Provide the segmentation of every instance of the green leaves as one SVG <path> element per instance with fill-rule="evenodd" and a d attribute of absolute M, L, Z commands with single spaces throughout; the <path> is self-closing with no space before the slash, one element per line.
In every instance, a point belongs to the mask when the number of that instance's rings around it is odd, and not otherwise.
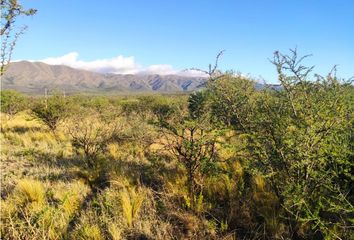
<path fill-rule="evenodd" d="M 210 97 L 211 114 L 216 127 L 222 128 L 227 127 L 237 132 L 241 144 L 235 147 L 243 151 L 239 153 L 244 156 L 248 171 L 255 173 L 261 173 L 269 181 L 272 190 L 278 197 L 283 210 L 284 219 L 291 219 L 296 224 L 310 224 L 312 229 L 306 233 L 313 237 L 316 232 L 320 232 L 324 236 L 335 238 L 346 236 L 349 223 L 349 217 L 353 212 L 353 190 L 349 184 L 353 170 L 353 143 L 354 91 L 353 86 L 339 79 L 332 73 L 323 78 L 318 76 L 312 81 L 310 74 L 313 68 L 304 66 L 300 63 L 305 57 L 299 58 L 295 50 L 289 55 L 283 55 L 277 52 L 273 62 L 276 66 L 283 89 L 278 91 L 268 89 L 255 91 L 251 81 L 230 75 L 208 85 L 208 89 Z"/>
<path fill-rule="evenodd" d="M 0 93 L 1 94 L 0 99 L 1 111 L 7 114 L 11 117 L 12 117 L 19 112 L 26 109 L 26 97 L 21 94 L 20 93 L 13 90 L 2 90 Z"/>
<path fill-rule="evenodd" d="M 67 117 L 70 112 L 70 105 L 68 100 L 63 96 L 59 94 L 56 94 L 48 98 L 44 99 L 44 101 L 38 103 L 33 106 L 32 111 L 36 117 L 40 119 L 45 124 L 46 124 L 51 131 L 54 131 L 57 127 L 60 121 Z"/>

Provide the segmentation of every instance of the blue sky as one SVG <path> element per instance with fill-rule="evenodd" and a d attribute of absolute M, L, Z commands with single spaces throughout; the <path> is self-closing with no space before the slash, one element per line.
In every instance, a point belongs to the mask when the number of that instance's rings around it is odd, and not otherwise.
<path fill-rule="evenodd" d="M 291 1 L 265 0 L 243 1 L 211 0 L 207 1 L 199 0 L 128 0 L 124 1 L 116 0 L 95 1 L 91 0 L 22 0 L 24 6 L 38 9 L 38 13 L 32 17 L 19 19 L 18 24 L 26 24 L 29 28 L 19 41 L 13 56 L 13 60 L 42 60 L 54 64 L 68 61 L 68 65 L 101 71 L 124 72 L 153 70 L 167 72 L 193 67 L 206 68 L 220 50 L 225 49 L 226 51 L 220 62 L 221 69 L 239 71 L 257 78 L 261 76 L 269 82 L 276 82 L 276 72 L 269 60 L 276 49 L 285 52 L 290 48 L 297 47 L 300 54 L 314 54 L 305 63 L 316 66 L 315 71 L 323 74 L 327 73 L 335 63 L 339 65 L 339 75 L 346 78 L 354 75 L 354 1 L 350 0 L 305 0 Z"/>

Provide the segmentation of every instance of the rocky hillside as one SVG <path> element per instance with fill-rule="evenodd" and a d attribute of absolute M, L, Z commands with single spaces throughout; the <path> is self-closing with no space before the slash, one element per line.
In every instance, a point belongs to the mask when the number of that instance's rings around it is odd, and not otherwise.
<path fill-rule="evenodd" d="M 2 89 L 13 89 L 27 93 L 42 93 L 44 88 L 64 90 L 67 92 L 154 92 L 170 92 L 191 91 L 202 86 L 206 78 L 196 77 L 191 77 L 175 75 L 143 75 L 139 74 L 133 75 L 109 74 L 103 74 L 77 69 L 62 65 L 50 65 L 39 62 L 34 62 L 22 61 L 10 64 L 5 74 L 1 79 Z"/>

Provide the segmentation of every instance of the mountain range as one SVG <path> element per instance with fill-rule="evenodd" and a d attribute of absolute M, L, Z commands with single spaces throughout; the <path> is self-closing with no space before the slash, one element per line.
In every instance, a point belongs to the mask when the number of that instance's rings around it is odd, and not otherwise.
<path fill-rule="evenodd" d="M 26 93 L 30 93 L 34 94 L 43 93 L 44 89 L 53 90 L 61 90 L 69 93 L 78 92 L 100 93 L 115 92 L 170 92 L 168 93 L 176 92 L 191 91 L 202 87 L 206 81 L 206 78 L 175 75 L 159 75 L 155 74 L 149 75 L 145 74 L 104 74 L 83 70 L 77 69 L 62 65 L 50 65 L 40 62 L 35 62 L 22 61 L 10 63 L 5 73 L 1 78 L 2 89 L 14 89 Z"/>

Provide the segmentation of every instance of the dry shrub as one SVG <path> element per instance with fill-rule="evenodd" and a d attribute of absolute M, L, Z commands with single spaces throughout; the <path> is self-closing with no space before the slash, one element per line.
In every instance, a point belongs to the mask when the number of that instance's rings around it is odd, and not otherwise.
<path fill-rule="evenodd" d="M 88 113 L 81 113 L 85 115 L 81 116 L 80 114 L 74 118 L 68 121 L 66 125 L 67 126 L 66 131 L 70 135 L 71 139 L 72 145 L 78 155 L 83 155 L 84 164 L 85 164 L 90 168 L 96 167 L 96 161 L 98 157 L 107 151 L 108 145 L 112 142 L 118 131 L 119 127 L 116 119 L 106 119 L 97 112 L 90 112 Z"/>
<path fill-rule="evenodd" d="M 168 215 L 169 219 L 169 220 L 173 226 L 175 236 L 179 238 L 191 238 L 197 234 L 198 234 L 199 230 L 200 230 L 199 227 L 200 223 L 198 218 L 194 215 L 189 213 L 183 212 L 173 212 Z"/>
<path fill-rule="evenodd" d="M 176 210 L 178 211 L 169 211 L 167 214 L 167 218 L 172 227 L 172 236 L 176 239 L 220 239 L 217 234 L 216 222 L 212 219 L 208 220 L 200 216 L 196 216 L 196 215 L 190 212 Z"/>

